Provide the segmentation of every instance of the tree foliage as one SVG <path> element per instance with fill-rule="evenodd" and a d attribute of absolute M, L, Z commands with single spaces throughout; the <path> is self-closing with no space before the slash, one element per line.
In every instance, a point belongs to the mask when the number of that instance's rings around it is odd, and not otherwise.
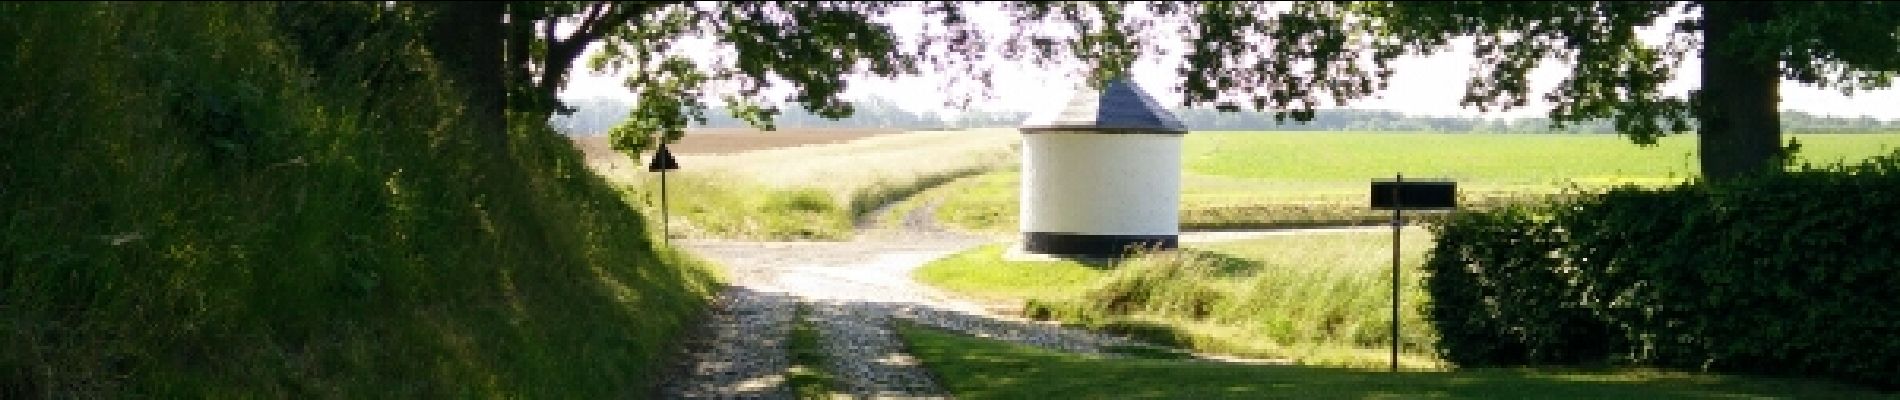
<path fill-rule="evenodd" d="M 657 138 L 677 138 L 684 126 L 706 120 L 704 98 L 719 92 L 726 108 L 757 126 L 770 127 L 777 111 L 765 97 L 789 88 L 784 100 L 830 118 L 850 115 L 852 104 L 839 98 L 853 78 L 911 75 L 929 68 L 989 88 L 989 61 L 1008 60 L 1038 67 L 1083 64 L 1091 83 L 1127 74 L 1134 60 L 1168 50 L 1162 43 L 1178 40 L 1184 50 L 1179 88 L 1186 104 L 1273 112 L 1277 120 L 1310 121 L 1318 108 L 1345 105 L 1385 90 L 1400 57 L 1440 53 L 1467 39 L 1478 61 L 1460 103 L 1486 111 L 1525 107 L 1535 95 L 1555 104 L 1548 117 L 1555 125 L 1604 119 L 1639 144 L 1651 144 L 1660 136 L 1697 128 L 1703 135 L 1706 173 L 1717 176 L 1740 175 L 1782 153 L 1774 114 L 1779 78 L 1851 92 L 1888 86 L 1900 63 L 1900 4 L 1889 2 L 1772 2 L 1750 3 L 1568 1 L 1564 2 L 1052 2 L 1030 1 L 1001 4 L 951 2 L 509 2 L 504 37 L 509 109 L 533 117 L 565 110 L 554 97 L 588 45 L 600 46 L 589 68 L 627 74 L 626 85 L 639 101 L 613 142 L 622 151 L 637 151 Z M 1700 56 L 1705 71 L 1701 88 L 1686 95 L 1664 94 L 1663 87 L 1690 56 Z M 1529 72 L 1548 63 L 1567 65 L 1570 73 L 1552 90 L 1534 94 Z M 890 17 L 900 12 L 923 15 L 918 37 L 899 35 Z M 971 22 L 975 7 L 1006 15 L 1010 26 L 996 29 Z M 1669 40 L 1649 44 L 1639 34 L 1644 28 L 1667 31 Z"/>

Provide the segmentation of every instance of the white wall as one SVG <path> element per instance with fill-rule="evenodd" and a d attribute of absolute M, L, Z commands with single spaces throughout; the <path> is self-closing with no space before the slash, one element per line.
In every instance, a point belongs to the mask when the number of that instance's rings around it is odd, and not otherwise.
<path fill-rule="evenodd" d="M 1179 230 L 1178 209 L 1180 193 L 1181 135 L 1040 132 L 1023 134 L 1021 232 L 1057 232 L 1111 235 L 1177 235 Z"/>

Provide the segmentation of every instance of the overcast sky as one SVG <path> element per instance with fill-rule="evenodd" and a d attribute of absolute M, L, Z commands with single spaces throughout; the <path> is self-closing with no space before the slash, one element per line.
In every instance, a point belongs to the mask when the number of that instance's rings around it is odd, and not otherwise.
<path fill-rule="evenodd" d="M 1543 116 L 1551 106 L 1541 101 L 1541 94 L 1557 84 L 1568 71 L 1565 66 L 1548 63 L 1533 74 L 1532 104 L 1507 112 L 1479 113 L 1476 109 L 1462 108 L 1458 103 L 1474 62 L 1468 45 L 1460 45 L 1428 57 L 1408 57 L 1393 64 L 1395 72 L 1388 89 L 1347 105 L 1352 108 L 1393 110 L 1415 115 L 1448 116 L 1472 116 L 1498 118 Z M 1071 66 L 1067 71 L 1010 64 L 994 64 L 994 93 L 971 103 L 978 109 L 1035 111 L 1055 107 L 1080 85 L 1079 66 Z M 1900 91 L 1892 88 L 1846 96 L 1836 92 L 1783 81 L 1781 109 L 1836 116 L 1870 116 L 1887 120 L 1900 119 Z M 955 113 L 943 105 L 953 94 L 976 95 L 976 89 L 966 86 L 943 90 L 948 76 L 927 75 L 892 79 L 862 78 L 853 80 L 846 96 L 859 99 L 874 95 L 890 99 L 911 112 Z M 1133 69 L 1133 78 L 1163 105 L 1180 105 L 1180 96 L 1174 89 L 1180 79 L 1175 70 L 1180 64 L 1177 50 L 1170 57 L 1145 56 Z M 570 82 L 562 97 L 574 98 L 601 97 L 631 98 L 618 77 L 596 75 L 583 68 Z M 1679 94 L 1694 87 L 1699 75 L 1696 59 L 1685 59 L 1668 91 Z M 900 34 L 911 34 L 924 23 L 919 15 L 890 15 Z M 975 13 L 972 20 L 996 27 L 1007 22 L 998 14 Z M 1645 32 L 1646 39 L 1661 40 L 1662 32 Z"/>

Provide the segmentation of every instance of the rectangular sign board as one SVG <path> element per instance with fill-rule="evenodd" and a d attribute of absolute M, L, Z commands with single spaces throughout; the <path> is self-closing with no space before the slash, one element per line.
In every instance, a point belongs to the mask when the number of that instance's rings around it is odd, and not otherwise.
<path fill-rule="evenodd" d="M 1447 209 L 1456 208 L 1456 183 L 1451 181 L 1410 181 L 1376 180 L 1371 183 L 1371 208 L 1385 210 L 1400 209 L 1413 210 L 1424 209 Z"/>

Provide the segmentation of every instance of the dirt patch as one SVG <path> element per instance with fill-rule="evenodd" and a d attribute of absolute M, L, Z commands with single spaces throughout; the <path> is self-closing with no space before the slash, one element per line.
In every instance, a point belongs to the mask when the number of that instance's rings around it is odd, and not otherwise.
<path fill-rule="evenodd" d="M 873 129 L 842 128 L 838 129 L 783 129 L 769 132 L 752 129 L 703 129 L 689 130 L 681 140 L 669 146 L 675 154 L 731 154 L 770 149 L 798 146 L 835 144 L 872 136 L 904 132 L 897 129 Z M 569 136 L 575 144 L 590 160 L 601 157 L 620 158 L 612 150 L 607 136 Z"/>

